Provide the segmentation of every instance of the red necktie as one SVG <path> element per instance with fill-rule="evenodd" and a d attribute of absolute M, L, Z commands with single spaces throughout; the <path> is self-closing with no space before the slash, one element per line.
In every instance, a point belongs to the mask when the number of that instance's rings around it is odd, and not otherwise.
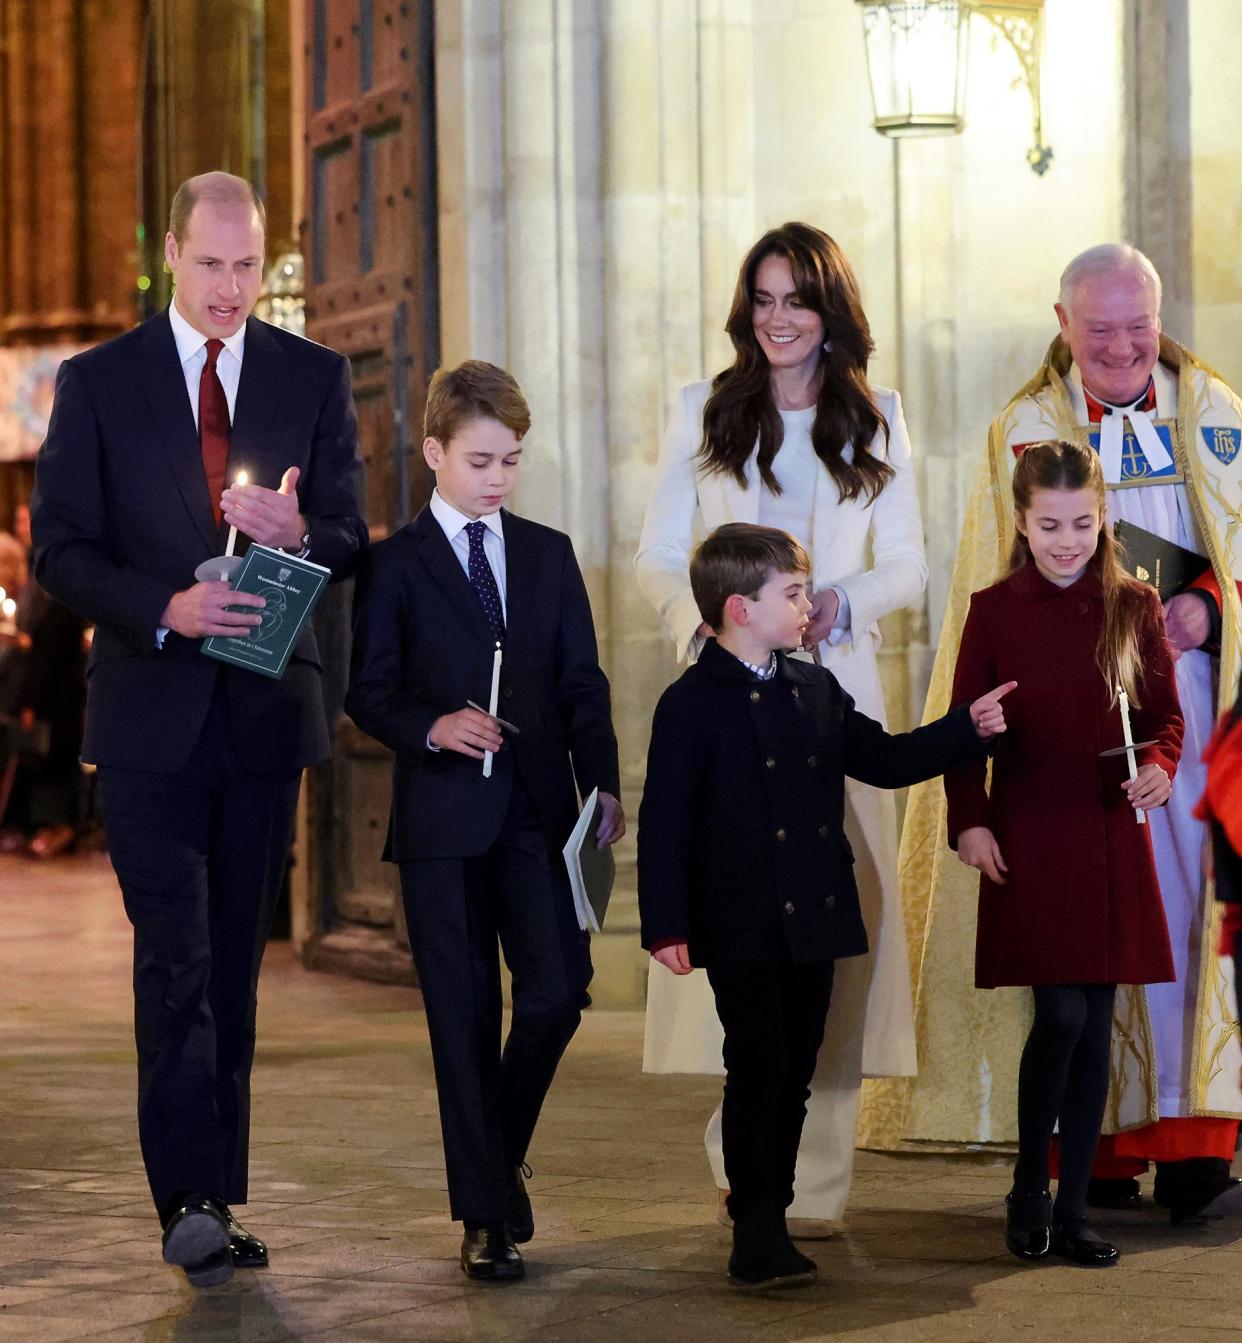
<path fill-rule="evenodd" d="M 217 359 L 224 345 L 220 339 L 208 339 L 206 343 L 206 361 L 199 384 L 199 409 L 198 420 L 200 443 L 209 496 L 217 527 L 222 523 L 220 497 L 225 485 L 231 428 L 227 398 L 216 369 Z"/>

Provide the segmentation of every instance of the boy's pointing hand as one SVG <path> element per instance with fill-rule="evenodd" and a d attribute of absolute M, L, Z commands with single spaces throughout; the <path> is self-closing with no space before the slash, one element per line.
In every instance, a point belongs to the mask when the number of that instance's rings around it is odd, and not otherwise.
<path fill-rule="evenodd" d="M 986 740 L 1005 731 L 1006 727 L 1001 699 L 1019 685 L 1016 681 L 1009 681 L 989 692 L 972 703 L 969 712 L 979 738 Z"/>

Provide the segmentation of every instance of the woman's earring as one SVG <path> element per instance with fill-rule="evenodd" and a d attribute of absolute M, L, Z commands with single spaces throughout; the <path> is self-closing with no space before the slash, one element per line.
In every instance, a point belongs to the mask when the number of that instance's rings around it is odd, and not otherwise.
<path fill-rule="evenodd" d="M 825 353 L 831 353 L 834 345 L 830 339 L 825 339 L 823 343 L 822 348 Z"/>

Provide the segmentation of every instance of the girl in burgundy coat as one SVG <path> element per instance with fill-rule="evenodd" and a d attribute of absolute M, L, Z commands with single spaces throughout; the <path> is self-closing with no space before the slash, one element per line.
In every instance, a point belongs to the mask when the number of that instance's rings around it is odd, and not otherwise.
<path fill-rule="evenodd" d="M 963 767 L 946 776 L 949 836 L 961 860 L 981 871 L 976 957 L 976 986 L 1030 985 L 1036 1014 L 1019 1071 L 1019 1154 L 1008 1204 L 1007 1244 L 1014 1255 L 1031 1260 L 1053 1251 L 1080 1264 L 1113 1264 L 1118 1252 L 1086 1223 L 1086 1191 L 1107 1097 L 1113 1001 L 1116 985 L 1172 981 L 1174 968 L 1147 828 L 1136 815 L 1167 801 L 1180 750 L 1183 727 L 1159 601 L 1154 590 L 1127 577 L 1105 518 L 1105 486 L 1097 454 L 1069 442 L 1045 441 L 1025 448 L 1013 477 L 1016 531 L 1010 576 L 972 597 L 956 665 L 953 703 L 968 701 L 1002 680 L 1019 682 L 1008 702 L 1009 731 L 993 757 L 990 794 L 983 764 Z M 1130 782 L 1125 758 L 1100 754 L 1124 742 L 1117 687 L 1128 694 L 1135 742 L 1154 743 L 1137 752 L 1138 776 Z M 1050 1141 L 1059 1120 L 1061 1147 L 1056 1205 L 1048 1194 Z"/>

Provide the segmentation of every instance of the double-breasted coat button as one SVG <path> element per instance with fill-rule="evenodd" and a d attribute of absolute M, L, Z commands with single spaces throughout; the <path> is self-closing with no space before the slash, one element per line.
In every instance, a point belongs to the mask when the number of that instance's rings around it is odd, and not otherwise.
<path fill-rule="evenodd" d="M 768 756 L 765 761 L 766 767 L 771 770 L 776 768 L 776 761 L 774 757 Z"/>
<path fill-rule="evenodd" d="M 799 688 L 794 687 L 791 692 L 793 697 L 796 699 L 800 698 Z"/>
<path fill-rule="evenodd" d="M 761 697 L 759 690 L 752 690 L 749 697 L 752 703 L 756 703 L 760 701 Z"/>
<path fill-rule="evenodd" d="M 504 698 L 508 699 L 512 697 L 513 692 L 512 687 L 505 687 L 503 692 Z"/>
<path fill-rule="evenodd" d="M 787 915 L 794 915 L 796 907 L 792 901 L 787 901 L 784 906 L 784 910 Z"/>
<path fill-rule="evenodd" d="M 819 826 L 817 833 L 820 838 L 827 838 L 830 832 L 830 828 L 827 824 Z"/>
<path fill-rule="evenodd" d="M 813 768 L 817 767 L 818 760 L 816 755 L 812 754 L 807 761 L 808 767 Z"/>
<path fill-rule="evenodd" d="M 786 838 L 786 829 L 782 827 L 776 830 L 775 837 L 778 842 L 784 842 Z"/>
<path fill-rule="evenodd" d="M 1087 614 L 1089 609 L 1087 604 L 1085 603 L 1079 603 L 1078 609 L 1079 613 L 1084 615 Z"/>
<path fill-rule="evenodd" d="M 835 895 L 830 894 L 825 899 L 825 907 L 830 910 L 835 909 L 836 900 Z"/>

